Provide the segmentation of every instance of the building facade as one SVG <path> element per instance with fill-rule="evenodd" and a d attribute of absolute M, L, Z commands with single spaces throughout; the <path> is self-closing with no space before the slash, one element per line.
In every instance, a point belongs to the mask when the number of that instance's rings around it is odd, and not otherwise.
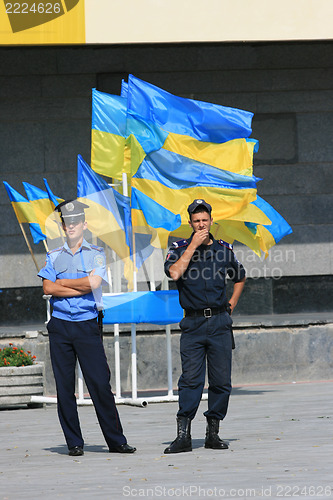
<path fill-rule="evenodd" d="M 180 41 L 109 43 L 48 46 L 0 46 L 0 177 L 24 195 L 22 180 L 44 189 L 43 176 L 47 179 L 54 193 L 63 198 L 76 197 L 76 160 L 79 153 L 90 164 L 91 130 L 91 88 L 118 95 L 122 80 L 130 73 L 180 96 L 208 101 L 254 112 L 252 137 L 259 139 L 259 151 L 254 158 L 254 174 L 263 179 L 258 185 L 258 194 L 273 206 L 291 225 L 293 232 L 272 249 L 267 259 L 257 257 L 243 245 L 235 245 L 236 256 L 244 263 L 249 279 L 238 313 L 248 314 L 332 311 L 330 296 L 333 280 L 333 146 L 331 138 L 333 127 L 333 43 L 330 39 L 288 40 L 227 40 Z M 0 202 L 2 215 L 0 257 L 0 322 L 4 324 L 17 320 L 32 321 L 40 320 L 45 310 L 40 281 L 4 188 L 1 181 Z M 33 247 L 38 263 L 42 268 L 45 256 L 45 247 L 41 243 Z"/>

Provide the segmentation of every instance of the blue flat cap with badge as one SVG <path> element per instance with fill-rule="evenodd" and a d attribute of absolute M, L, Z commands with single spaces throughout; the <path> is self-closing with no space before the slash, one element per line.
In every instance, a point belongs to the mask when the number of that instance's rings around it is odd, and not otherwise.
<path fill-rule="evenodd" d="M 85 214 L 84 210 L 90 206 L 77 200 L 66 200 L 59 204 L 55 209 L 55 210 L 59 212 L 61 217 L 64 222 L 68 224 L 72 224 L 77 223 L 82 220 L 83 222 L 85 219 Z"/>
<path fill-rule="evenodd" d="M 206 202 L 202 199 L 195 199 L 188 207 L 188 212 L 190 216 L 199 206 L 203 206 L 207 210 L 210 215 L 212 210 L 212 209 L 211 205 Z"/>

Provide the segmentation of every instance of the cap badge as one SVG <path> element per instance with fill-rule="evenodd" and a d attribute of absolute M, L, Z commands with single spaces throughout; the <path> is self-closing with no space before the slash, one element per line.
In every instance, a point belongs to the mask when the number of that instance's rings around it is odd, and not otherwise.
<path fill-rule="evenodd" d="M 73 203 L 71 202 L 70 202 L 66 204 L 65 207 L 68 212 L 72 212 L 74 209 L 75 208 Z"/>

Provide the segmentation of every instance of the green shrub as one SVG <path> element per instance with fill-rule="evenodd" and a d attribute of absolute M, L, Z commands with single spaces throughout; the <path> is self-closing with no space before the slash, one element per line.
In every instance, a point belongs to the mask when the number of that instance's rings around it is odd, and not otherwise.
<path fill-rule="evenodd" d="M 34 364 L 34 360 L 36 359 L 36 356 L 32 356 L 30 351 L 25 352 L 24 350 L 14 346 L 12 343 L 9 343 L 9 347 L 6 347 L 0 350 L 0 367 L 8 367 L 15 366 L 13 367 L 25 366 Z"/>

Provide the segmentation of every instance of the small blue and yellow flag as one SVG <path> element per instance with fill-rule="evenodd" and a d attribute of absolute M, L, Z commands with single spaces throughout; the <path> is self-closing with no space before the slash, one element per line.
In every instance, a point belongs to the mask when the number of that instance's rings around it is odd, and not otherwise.
<path fill-rule="evenodd" d="M 42 231 L 38 223 L 36 214 L 33 207 L 28 200 L 13 188 L 5 181 L 3 181 L 12 206 L 16 216 L 19 223 L 28 223 L 29 227 L 34 243 L 37 244 L 41 241 L 46 240 L 46 235 Z"/>
<path fill-rule="evenodd" d="M 62 235 L 61 231 L 57 225 L 54 217 L 49 217 L 53 214 L 54 208 L 54 204 L 50 200 L 49 196 L 47 192 L 27 182 L 23 182 L 24 187 L 28 198 L 30 202 L 34 209 L 37 219 L 42 231 L 48 238 L 52 239 L 57 238 Z"/>
<path fill-rule="evenodd" d="M 130 203 L 129 198 L 117 192 L 102 178 L 95 172 L 91 168 L 84 160 L 81 155 L 78 155 L 77 164 L 77 170 L 78 174 L 77 183 L 77 196 L 79 200 L 87 204 L 89 208 L 85 210 L 88 227 L 91 232 L 116 252 L 121 259 L 125 259 L 130 256 L 131 236 Z"/>
<path fill-rule="evenodd" d="M 49 197 L 49 199 L 54 208 L 60 203 L 65 200 L 62 198 L 56 197 L 51 190 L 47 180 L 46 178 L 43 178 L 44 184 L 46 188 L 47 193 Z"/>

